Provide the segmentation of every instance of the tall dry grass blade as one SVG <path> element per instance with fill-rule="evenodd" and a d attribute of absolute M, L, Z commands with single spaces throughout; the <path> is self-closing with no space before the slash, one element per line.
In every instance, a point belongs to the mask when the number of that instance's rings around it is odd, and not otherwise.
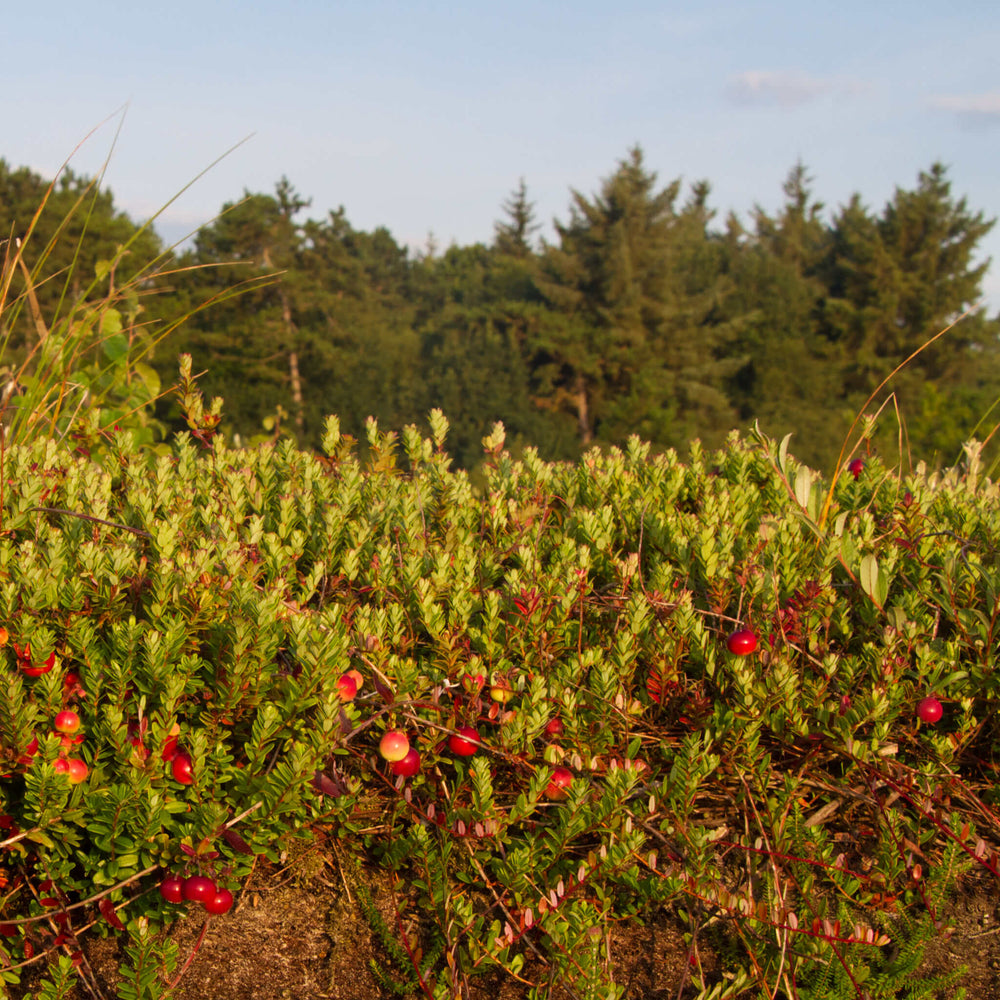
<path fill-rule="evenodd" d="M 928 347 L 954 328 L 957 324 L 980 308 L 983 303 L 977 303 L 966 310 L 951 323 L 922 344 L 884 378 L 868 397 L 851 424 L 840 450 L 825 501 L 818 520 L 818 527 L 823 528 L 828 518 L 833 499 L 834 486 L 843 466 L 844 456 L 852 435 L 865 414 L 866 409 L 895 375 Z"/>
<path fill-rule="evenodd" d="M 17 260 L 25 279 L 26 293 L 30 311 L 39 342 L 44 343 L 48 337 L 49 331 L 44 321 L 41 309 L 34 288 L 31 275 L 24 260 L 22 255 L 18 253 Z M 22 241 L 17 240 L 18 251 Z"/>
<path fill-rule="evenodd" d="M 152 215 L 137 232 L 141 233 L 149 228 L 156 219 L 179 198 L 211 170 L 252 138 L 256 133 L 252 132 L 228 148 L 179 190 Z M 199 229 L 194 229 L 169 247 L 148 266 L 138 273 L 136 277 L 140 277 L 154 264 L 168 255 L 179 245 L 196 233 Z M 224 213 L 220 213 L 217 220 Z M 126 247 L 132 243 L 131 239 Z"/>

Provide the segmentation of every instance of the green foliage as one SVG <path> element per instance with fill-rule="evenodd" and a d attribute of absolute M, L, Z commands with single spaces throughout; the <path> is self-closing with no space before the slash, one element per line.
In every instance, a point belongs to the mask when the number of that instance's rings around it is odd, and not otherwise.
<path fill-rule="evenodd" d="M 72 995 L 73 990 L 77 983 L 77 975 L 72 961 L 68 956 L 62 955 L 49 966 L 49 975 L 43 978 L 35 992 L 24 1000 L 62 1000 Z"/>
<path fill-rule="evenodd" d="M 433 980 L 434 971 L 442 956 L 443 942 L 439 940 L 436 945 L 425 952 L 418 946 L 414 948 L 400 942 L 399 932 L 390 927 L 374 904 L 369 890 L 362 880 L 358 879 L 352 883 L 362 912 L 380 942 L 389 962 L 370 960 L 369 967 L 373 976 L 383 988 L 395 995 L 406 996 L 416 994 L 422 986 Z"/>
<path fill-rule="evenodd" d="M 118 1000 L 158 1000 L 170 995 L 165 985 L 171 978 L 178 959 L 176 944 L 169 940 L 161 942 L 144 917 L 128 923 L 129 943 L 125 946 L 126 962 L 119 967 L 122 979 L 117 990 Z"/>

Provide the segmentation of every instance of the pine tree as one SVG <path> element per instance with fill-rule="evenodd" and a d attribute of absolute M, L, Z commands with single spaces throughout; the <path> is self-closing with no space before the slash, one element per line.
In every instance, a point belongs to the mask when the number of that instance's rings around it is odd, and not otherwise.
<path fill-rule="evenodd" d="M 977 301 L 988 262 L 972 265 L 979 244 L 995 223 L 969 211 L 965 199 L 953 200 L 943 166 L 935 164 L 929 172 L 920 174 L 916 191 L 897 190 L 880 218 L 871 217 L 856 196 L 834 221 L 833 246 L 830 261 L 830 293 L 825 312 L 828 336 L 847 345 L 853 361 L 852 387 L 860 391 L 872 389 L 892 368 Z M 973 346 L 985 347 L 994 333 L 980 316 L 978 321 L 962 324 L 948 340 L 923 353 L 913 366 L 928 376 L 950 382 L 960 378 L 974 360 Z"/>
<path fill-rule="evenodd" d="M 620 440 L 634 432 L 661 443 L 673 443 L 709 424 L 724 424 L 730 415 L 721 382 L 734 365 L 725 355 L 731 332 L 717 307 L 723 294 L 722 259 L 707 236 L 706 186 L 700 188 L 683 212 L 676 209 L 680 181 L 656 191 L 656 175 L 646 170 L 640 148 L 635 147 L 591 200 L 574 191 L 568 223 L 556 223 L 560 245 L 546 248 L 539 286 L 551 308 L 551 316 L 533 342 L 532 368 L 544 375 L 543 392 L 550 407 L 573 409 L 582 445 L 595 439 Z"/>
<path fill-rule="evenodd" d="M 417 310 L 412 298 L 415 265 L 384 227 L 367 234 L 353 229 L 347 221 L 342 207 L 322 222 L 307 224 L 305 231 L 308 248 L 302 258 L 316 292 L 313 296 L 310 324 L 314 354 L 310 363 L 324 374 L 313 381 L 323 413 L 338 413 L 344 430 L 358 437 L 363 434 L 366 418 L 373 415 L 383 427 L 396 429 L 424 418 L 429 408 L 422 372 L 421 343 L 415 326 Z"/>
<path fill-rule="evenodd" d="M 843 394 L 856 408 L 892 370 L 977 302 L 989 261 L 974 264 L 979 244 L 996 222 L 969 210 L 965 198 L 954 200 L 944 166 L 937 164 L 919 175 L 915 190 L 897 189 L 879 218 L 869 214 L 856 195 L 834 220 L 832 245 L 827 267 L 829 294 L 823 309 L 825 334 L 843 353 Z M 881 394 L 894 393 L 904 419 L 911 422 L 911 445 L 918 454 L 927 452 L 951 462 L 962 441 L 997 394 L 999 321 L 978 310 L 917 356 Z"/>
<path fill-rule="evenodd" d="M 502 206 L 507 217 L 505 221 L 495 223 L 494 249 L 500 253 L 520 258 L 526 257 L 535 252 L 531 241 L 541 227 L 536 221 L 533 203 L 529 202 L 525 180 L 521 178 L 518 186 Z"/>
<path fill-rule="evenodd" d="M 194 248 L 181 262 L 188 268 L 177 279 L 177 304 L 182 307 L 214 297 L 219 301 L 187 324 L 179 340 L 181 349 L 192 353 L 196 367 L 209 369 L 202 386 L 206 393 L 225 396 L 227 416 L 241 434 L 249 436 L 260 430 L 262 419 L 282 409 L 291 413 L 298 436 L 317 428 L 306 428 L 300 355 L 307 333 L 299 327 L 299 315 L 306 307 L 313 290 L 302 267 L 303 233 L 294 217 L 310 203 L 298 195 L 285 177 L 280 180 L 273 195 L 245 192 L 242 201 L 225 204 L 217 220 L 197 234 Z"/>
<path fill-rule="evenodd" d="M 820 313 L 826 292 L 825 267 L 832 236 L 822 216 L 823 205 L 812 197 L 811 178 L 800 162 L 791 169 L 783 185 L 785 202 L 774 217 L 758 206 L 753 213 L 754 229 L 749 233 L 732 217 L 726 242 L 735 289 L 728 306 L 740 326 L 738 349 L 747 360 L 732 381 L 731 393 L 744 425 L 757 421 L 764 431 L 775 437 L 794 432 L 793 447 L 799 459 L 820 465 L 834 454 L 849 424 L 843 413 L 840 352 L 820 331 Z"/>
<path fill-rule="evenodd" d="M 519 442 L 534 444 L 545 457 L 570 458 L 576 454 L 571 428 L 567 434 L 563 419 L 540 409 L 532 401 L 531 375 L 523 346 L 545 311 L 530 281 L 535 262 L 535 255 L 519 256 L 476 245 L 468 247 L 451 247 L 440 259 L 417 266 L 422 288 L 417 324 L 422 350 L 421 380 L 427 393 L 429 405 L 441 408 L 450 419 L 449 451 L 457 463 L 471 468 L 482 459 L 482 440 L 496 421 L 504 422 L 509 447 L 516 448 Z"/>

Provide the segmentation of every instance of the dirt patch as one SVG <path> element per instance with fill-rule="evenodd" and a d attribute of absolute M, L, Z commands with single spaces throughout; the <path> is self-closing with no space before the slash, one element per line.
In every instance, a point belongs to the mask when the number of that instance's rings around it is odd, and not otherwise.
<path fill-rule="evenodd" d="M 930 943 L 925 954 L 924 968 L 928 974 L 940 974 L 962 966 L 968 967 L 960 983 L 965 986 L 969 1000 L 1000 1000 L 1000 894 L 994 884 L 972 888 L 948 904 L 943 915 L 947 923 L 954 925 L 955 933 L 948 937 L 942 937 Z"/>

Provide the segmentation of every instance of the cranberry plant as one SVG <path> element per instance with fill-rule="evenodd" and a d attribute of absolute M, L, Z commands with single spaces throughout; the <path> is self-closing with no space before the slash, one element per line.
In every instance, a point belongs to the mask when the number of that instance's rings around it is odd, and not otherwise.
<path fill-rule="evenodd" d="M 181 382 L 192 429 L 165 452 L 150 451 L 128 429 L 110 433 L 99 461 L 50 439 L 6 446 L 0 471 L 0 848 L 0 977 L 14 986 L 27 964 L 48 962 L 47 997 L 89 980 L 86 934 L 123 933 L 129 997 L 164 996 L 184 966 L 162 931 L 183 911 L 224 917 L 257 856 L 278 860 L 292 842 L 322 834 L 364 863 L 394 871 L 398 920 L 378 925 L 401 982 L 429 997 L 464 996 L 475 977 L 505 969 L 531 995 L 626 996 L 617 960 L 623 928 L 669 916 L 681 922 L 688 948 L 688 995 L 893 996 L 916 977 L 928 933 L 945 930 L 945 896 L 971 866 L 998 877 L 996 629 L 999 611 L 997 486 L 980 476 L 974 449 L 965 468 L 900 478 L 873 459 L 827 483 L 769 439 L 732 437 L 719 453 L 655 454 L 639 440 L 562 465 L 505 452 L 502 426 L 487 437 L 482 487 L 449 466 L 444 416 L 432 412 L 428 438 L 411 426 L 398 438 L 371 423 L 361 450 L 329 419 L 321 457 L 287 443 L 235 450 L 215 435 L 219 408 L 202 406 L 187 363 Z M 714 978 L 706 956 L 720 924 L 742 957 L 729 979 Z M 917 707 L 933 696 L 943 711 L 932 723 Z"/>

